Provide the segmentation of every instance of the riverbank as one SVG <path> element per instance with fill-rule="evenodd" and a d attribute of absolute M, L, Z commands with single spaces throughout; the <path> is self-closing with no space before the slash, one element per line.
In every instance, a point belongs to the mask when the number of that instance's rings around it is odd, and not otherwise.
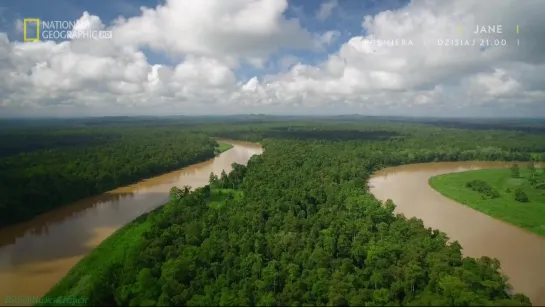
<path fill-rule="evenodd" d="M 217 142 L 219 146 L 215 147 L 215 154 L 218 155 L 234 147 L 233 146 L 233 145 L 229 143 L 220 141 L 217 141 Z"/>
<path fill-rule="evenodd" d="M 141 241 L 143 236 L 150 228 L 151 224 L 149 219 L 164 207 L 160 207 L 150 212 L 142 215 L 116 231 L 95 248 L 72 268 L 45 296 L 48 297 L 78 297 L 87 299 L 85 303 L 78 305 L 91 305 L 90 300 L 91 293 L 96 292 L 101 285 L 101 281 L 107 277 L 112 268 L 122 263 L 127 254 L 131 254 L 138 246 Z M 67 304 L 38 304 L 35 306 L 59 306 Z"/>
<path fill-rule="evenodd" d="M 71 204 L 80 200 L 166 173 L 213 158 L 218 144 L 207 135 L 177 131 L 166 131 L 156 128 L 138 130 L 136 127 L 134 131 L 124 132 L 114 129 L 105 134 L 99 131 L 85 131 L 89 140 L 78 142 L 77 131 L 64 136 L 66 142 L 77 142 L 77 146 L 55 146 L 55 142 L 40 150 L 22 151 L 18 154 L 0 158 L 0 187 L 3 199 L 0 208 L 0 228 L 31 220 L 40 215 Z M 20 139 L 26 139 L 23 135 Z"/>
<path fill-rule="evenodd" d="M 52 211 L 28 222 L 12 226 L 0 231 L 0 297 L 17 295 L 21 296 L 36 297 L 42 296 L 67 274 L 81 259 L 116 231 L 139 216 L 167 203 L 170 189 L 174 186 L 182 187 L 186 185 L 196 188 L 207 185 L 211 171 L 219 175 L 223 170 L 230 172 L 233 163 L 246 164 L 253 155 L 262 153 L 262 148 L 257 144 L 233 141 L 234 147 L 207 161 L 199 163 L 165 174 L 107 192 Z M 1 301 L 0 305 L 4 305 L 5 301 Z"/>
<path fill-rule="evenodd" d="M 464 256 L 479 258 L 485 256 L 498 259 L 501 265 L 501 272 L 507 275 L 510 283 L 516 292 L 521 292 L 530 297 L 532 303 L 538 306 L 545 304 L 545 269 L 543 258 L 545 254 L 545 238 L 487 215 L 444 196 L 429 185 L 430 178 L 441 175 L 483 169 L 508 168 L 514 163 L 504 162 L 439 162 L 413 164 L 391 167 L 376 172 L 369 180 L 370 191 L 378 200 L 385 201 L 390 198 L 396 205 L 395 212 L 404 215 L 408 218 L 417 218 L 422 220 L 425 226 L 446 233 L 451 241 L 458 241 L 462 247 Z"/>
<path fill-rule="evenodd" d="M 111 275 L 97 283 L 102 286 L 88 295 L 103 305 L 298 305 L 302 304 L 317 305 L 428 305 L 432 302 L 443 305 L 484 305 L 496 303 L 528 305 L 528 299 L 522 295 L 512 298 L 504 291 L 507 287 L 493 261 L 462 258 L 459 244 L 447 244 L 447 238 L 437 231 L 431 232 L 415 219 L 410 220 L 392 214 L 393 206 L 383 206 L 363 188 L 361 178 L 370 174 L 372 167 L 362 169 L 360 155 L 376 152 L 376 148 L 361 149 L 364 144 L 280 140 L 267 145 L 268 154 L 252 160 L 248 168 L 238 167 L 223 180 L 220 188 L 231 187 L 242 193 L 232 197 L 226 205 L 212 206 L 199 195 L 183 197 L 174 205 L 165 207 L 149 233 L 143 236 L 141 247 L 120 265 L 108 271 Z M 455 284 L 457 293 L 445 293 L 445 286 Z M 410 276 L 419 276 L 418 283 Z"/>
<path fill-rule="evenodd" d="M 440 175 L 430 178 L 429 183 L 433 188 L 446 197 L 493 217 L 512 224 L 541 236 L 545 237 L 545 201 L 545 189 L 537 189 L 539 183 L 531 184 L 532 177 L 539 178 L 544 175 L 542 170 L 537 170 L 533 173 L 525 167 L 520 167 L 518 178 L 512 178 L 512 169 L 487 169 Z M 467 187 L 472 183 L 480 183 L 480 187 Z"/>
<path fill-rule="evenodd" d="M 93 250 L 72 268 L 65 277 L 60 280 L 51 290 L 47 292 L 46 297 L 70 297 L 87 298 L 86 302 L 79 305 L 103 305 L 108 302 L 100 301 L 93 301 L 96 297 L 96 293 L 100 293 L 105 284 L 110 277 L 111 272 L 117 267 L 123 265 L 129 256 L 139 252 L 139 248 L 145 233 L 149 231 L 154 221 L 161 215 L 169 215 L 170 206 L 176 205 L 172 198 L 168 203 L 148 213 L 142 215 L 133 221 L 119 229 Z M 236 191 L 229 189 L 210 189 L 210 195 L 206 200 L 207 205 L 218 210 L 224 204 L 225 200 L 231 197 L 240 197 L 240 191 Z M 35 306 L 52 306 L 51 302 L 50 304 L 38 304 Z M 60 306 L 66 304 L 53 304 L 53 306 Z"/>

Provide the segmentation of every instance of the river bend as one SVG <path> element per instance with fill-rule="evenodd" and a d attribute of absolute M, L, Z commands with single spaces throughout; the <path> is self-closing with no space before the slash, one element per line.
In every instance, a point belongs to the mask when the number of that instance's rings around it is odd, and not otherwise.
<path fill-rule="evenodd" d="M 142 214 L 166 203 L 168 199 L 168 194 L 171 187 L 188 185 L 195 188 L 207 185 L 211 171 L 218 175 L 223 171 L 230 172 L 232 163 L 246 164 L 253 155 L 262 153 L 262 147 L 257 144 L 228 140 L 234 147 L 211 160 L 193 165 L 179 170 L 149 179 L 90 198 L 85 199 L 42 215 L 30 221 L 0 230 L 0 305 L 5 305 L 5 296 L 42 296 L 57 282 L 82 258 L 116 230 Z"/>
<path fill-rule="evenodd" d="M 545 306 L 545 238 L 539 236 L 507 223 L 503 222 L 443 196 L 432 188 L 428 183 L 429 178 L 438 175 L 469 170 L 487 168 L 508 167 L 512 165 L 505 162 L 446 162 L 440 163 L 413 164 L 383 169 L 374 174 L 369 182 L 370 190 L 377 199 L 384 201 L 391 198 L 396 205 L 396 213 L 403 213 L 407 218 L 415 217 L 422 219 L 426 227 L 430 227 L 443 231 L 453 240 L 458 240 L 462 246 L 464 255 L 473 257 L 488 256 L 492 258 L 496 258 L 500 261 L 502 272 L 508 276 L 515 291 L 525 293 L 531 300 L 533 305 Z"/>

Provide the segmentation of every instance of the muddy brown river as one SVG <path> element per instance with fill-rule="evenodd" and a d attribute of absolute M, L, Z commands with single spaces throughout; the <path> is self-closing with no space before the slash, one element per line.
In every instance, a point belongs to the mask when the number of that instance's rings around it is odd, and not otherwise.
<path fill-rule="evenodd" d="M 376 173 L 369 182 L 370 190 L 378 200 L 392 199 L 396 205 L 396 212 L 404 214 L 407 218 L 416 217 L 423 220 L 426 226 L 443 231 L 453 240 L 458 240 L 462 246 L 464 255 L 474 257 L 487 256 L 498 259 L 501 263 L 502 272 L 508 276 L 515 291 L 524 293 L 530 298 L 534 306 L 545 306 L 545 238 L 539 236 L 491 217 L 454 201 L 446 198 L 429 186 L 428 181 L 431 176 L 475 169 L 506 167 L 511 165 L 504 162 L 449 162 L 441 163 L 414 164 L 384 169 Z"/>
<path fill-rule="evenodd" d="M 31 221 L 0 230 L 0 305 L 6 305 L 4 298 L 8 296 L 42 296 L 58 281 L 83 257 L 117 229 L 140 215 L 166 203 L 170 187 L 187 185 L 198 187 L 207 183 L 210 172 L 218 174 L 223 170 L 230 171 L 232 162 L 245 164 L 251 156 L 262 153 L 262 148 L 257 144 L 234 141 L 228 141 L 235 146 L 212 160 L 197 164 L 125 187 L 120 188 L 92 198 L 86 199 L 43 215 Z M 396 204 L 396 211 L 410 217 L 417 217 L 423 220 L 425 225 L 445 232 L 453 240 L 458 240 L 463 248 L 464 255 L 475 257 L 486 256 L 498 258 L 501 262 L 503 272 L 510 277 L 510 281 L 516 291 L 527 294 L 535 305 L 545 305 L 545 239 L 445 198 L 428 185 L 428 179 L 436 175 L 481 168 L 506 167 L 511 164 L 482 162 L 441 163 L 414 164 L 385 169 L 376 173 L 370 180 L 371 192 L 380 200 L 392 199 Z"/>
<path fill-rule="evenodd" d="M 229 172 L 233 162 L 244 164 L 254 155 L 263 153 L 259 144 L 234 141 L 227 141 L 235 146 L 211 160 L 190 166 L 177 171 L 142 181 L 136 184 L 120 188 L 95 197 L 90 198 L 45 214 L 25 223 L 0 230 L 0 305 L 7 305 L 5 301 L 6 296 L 36 297 L 43 295 L 57 282 L 84 256 L 120 227 L 131 221 L 140 215 L 166 203 L 170 187 L 188 185 L 192 187 L 206 186 L 211 171 L 219 175 L 222 170 Z"/>

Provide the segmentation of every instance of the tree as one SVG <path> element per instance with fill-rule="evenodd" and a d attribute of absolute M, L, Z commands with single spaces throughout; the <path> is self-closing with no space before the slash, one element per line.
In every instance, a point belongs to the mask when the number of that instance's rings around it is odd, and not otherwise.
<path fill-rule="evenodd" d="M 511 177 L 514 178 L 520 178 L 520 170 L 518 164 L 513 164 L 513 166 L 511 168 Z"/>
<path fill-rule="evenodd" d="M 218 178 L 212 171 L 209 176 L 209 180 L 208 181 L 210 185 L 212 185 L 218 181 Z"/>
<path fill-rule="evenodd" d="M 536 183 L 535 178 L 536 180 L 536 168 L 533 162 L 530 162 L 528 165 L 528 169 L 530 176 L 530 180 L 532 184 L 534 184 Z"/>
<path fill-rule="evenodd" d="M 210 185 L 205 185 L 207 186 L 202 187 L 203 194 L 206 198 L 210 197 L 211 193 L 211 189 Z"/>
<path fill-rule="evenodd" d="M 486 182 L 482 180 L 473 180 L 466 183 L 466 187 L 471 188 L 472 190 L 482 194 L 483 198 L 496 198 L 500 196 L 499 192 L 494 189 L 493 187 Z"/>
<path fill-rule="evenodd" d="M 211 138 L 205 135 L 181 131 L 177 128 L 169 128 L 154 126 L 124 128 L 108 126 L 97 128 L 83 124 L 83 128 L 68 129 L 64 128 L 45 129 L 41 127 L 22 131 L 14 130 L 8 133 L 0 129 L 0 196 L 0 227 L 28 219 L 62 205 L 66 205 L 78 200 L 177 169 L 197 162 L 201 162 L 214 157 L 214 145 Z"/>
<path fill-rule="evenodd" d="M 525 192 L 520 189 L 520 188 L 515 191 L 515 200 L 521 202 L 529 202 L 529 200 Z"/>
<path fill-rule="evenodd" d="M 528 169 L 530 173 L 534 173 L 536 172 L 536 168 L 534 163 L 532 162 L 531 161 L 528 165 Z"/>
<path fill-rule="evenodd" d="M 228 188 L 228 184 L 229 184 L 228 180 L 229 180 L 227 173 L 226 174 L 225 170 L 222 170 L 220 177 L 220 184 L 221 188 Z"/>
<path fill-rule="evenodd" d="M 177 187 L 175 186 L 171 188 L 169 192 L 169 199 L 177 200 L 183 197 L 183 192 Z"/>

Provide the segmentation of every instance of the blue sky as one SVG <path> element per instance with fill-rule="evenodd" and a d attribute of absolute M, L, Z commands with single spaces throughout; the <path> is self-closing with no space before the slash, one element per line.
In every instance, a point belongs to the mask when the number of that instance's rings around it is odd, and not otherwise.
<path fill-rule="evenodd" d="M 237 76 L 244 78 L 251 76 L 276 73 L 280 70 L 279 61 L 287 55 L 295 56 L 303 63 L 313 65 L 326 59 L 328 55 L 334 52 L 351 37 L 362 33 L 362 16 L 376 14 L 384 10 L 393 10 L 406 5 L 409 0 L 338 0 L 336 6 L 332 11 L 331 16 L 324 20 L 317 20 L 316 15 L 323 1 L 313 0 L 289 0 L 289 9 L 283 14 L 288 18 L 297 18 L 303 27 L 309 31 L 318 33 L 335 30 L 341 33 L 334 43 L 322 52 L 312 52 L 292 50 L 284 50 L 272 55 L 266 66 L 262 70 L 243 63 L 240 68 L 236 70 Z M 104 24 L 109 24 L 119 16 L 127 18 L 140 15 L 140 7 L 154 8 L 165 1 L 141 0 L 136 1 L 120 0 L 80 0 L 76 1 L 64 0 L 45 1 L 41 0 L 26 0 L 24 1 L 7 1 L 0 3 L 0 27 L 8 30 L 8 37 L 13 41 L 21 41 L 21 34 L 16 32 L 15 23 L 16 19 L 33 18 L 38 18 L 42 20 L 77 20 L 85 10 L 92 15 L 99 16 Z M 146 55 L 150 64 L 166 64 L 173 65 L 177 63 L 164 55 L 145 48 L 142 50 Z"/>
<path fill-rule="evenodd" d="M 542 77 L 545 73 L 544 42 L 535 38 L 545 36 L 545 20 L 542 15 L 543 0 L 448 0 L 222 0 L 111 0 L 7 0 L 0 3 L 0 53 L 0 78 L 0 116 L 7 114 L 156 114 L 160 107 L 165 114 L 292 113 L 355 113 L 380 115 L 481 116 L 497 116 L 545 114 L 545 85 Z M 38 18 L 44 21 L 87 21 L 89 26 L 99 26 L 97 15 L 106 27 L 121 16 L 128 21 L 111 28 L 115 36 L 110 40 L 77 39 L 62 43 L 58 41 L 22 42 L 21 21 L 25 18 Z M 457 33 L 460 22 L 479 23 L 484 21 L 531 29 L 520 34 L 507 33 L 504 38 L 511 42 L 520 39 L 524 44 L 498 48 L 444 47 L 432 44 L 435 39 L 448 39 L 452 36 L 474 39 L 472 32 Z M 399 39 L 414 39 L 415 46 L 370 46 L 369 41 Z M 324 38 L 333 32 L 339 34 L 334 41 L 324 45 Z M 318 14 L 322 7 L 333 7 L 326 19 Z M 366 33 L 362 23 L 365 16 L 372 16 L 365 26 L 374 33 Z M 167 6 L 160 10 L 153 10 L 166 1 Z M 150 8 L 144 16 L 140 7 Z"/>
<path fill-rule="evenodd" d="M 165 1 L 141 0 L 134 1 L 122 0 L 80 0 L 76 1 L 62 0 L 45 1 L 41 0 L 27 0 L 23 1 L 6 1 L 0 2 L 0 11 L 2 18 L 2 28 L 7 27 L 13 28 L 14 19 L 31 18 L 38 18 L 46 20 L 75 20 L 81 17 L 83 11 L 87 11 L 92 15 L 98 15 L 106 25 L 119 16 L 129 17 L 139 15 L 141 6 L 153 8 Z M 284 15 L 289 18 L 298 18 L 303 26 L 312 32 L 317 32 L 335 29 L 341 29 L 345 38 L 350 37 L 349 33 L 355 34 L 361 32 L 362 16 L 369 14 L 373 15 L 384 10 L 393 10 L 404 6 L 410 1 L 404 0 L 337 0 L 338 6 L 333 11 L 331 17 L 324 21 L 316 20 L 315 15 L 323 1 L 315 0 L 288 0 L 289 8 Z"/>

